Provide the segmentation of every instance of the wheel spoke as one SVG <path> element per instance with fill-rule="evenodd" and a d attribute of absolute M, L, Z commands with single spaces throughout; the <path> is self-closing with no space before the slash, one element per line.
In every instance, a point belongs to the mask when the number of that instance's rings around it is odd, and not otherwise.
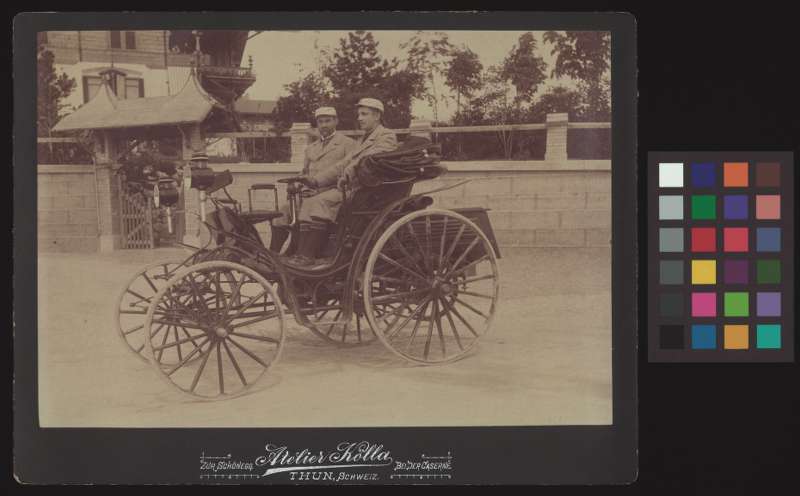
<path fill-rule="evenodd" d="M 166 376 L 170 376 L 184 365 L 196 354 L 202 350 L 202 347 L 210 341 L 210 337 L 206 337 L 199 347 L 196 348 L 191 352 L 181 361 L 173 368 L 166 372 Z"/>
<path fill-rule="evenodd" d="M 233 335 L 244 338 L 268 342 L 275 344 L 279 344 L 279 341 L 275 339 L 270 337 L 253 335 L 248 333 L 235 332 Z"/>
<path fill-rule="evenodd" d="M 133 306 L 141 302 L 150 302 L 151 298 L 145 297 L 129 288 L 127 288 L 126 291 L 140 299 L 136 302 L 131 304 L 131 306 Z"/>
<path fill-rule="evenodd" d="M 426 272 L 430 270 L 425 256 L 425 252 L 419 239 L 413 227 L 412 223 L 406 224 L 407 229 L 410 233 L 414 239 L 417 246 L 418 247 L 423 258 L 423 265 Z"/>
<path fill-rule="evenodd" d="M 468 291 L 463 291 L 463 290 L 458 292 L 459 295 L 466 295 L 483 298 L 488 299 L 494 299 L 494 297 L 490 295 Z"/>
<path fill-rule="evenodd" d="M 161 343 L 161 347 L 159 348 L 157 361 L 160 362 L 163 355 L 164 345 L 166 342 L 169 336 L 170 332 L 169 332 L 172 326 L 167 326 L 167 329 L 165 333 Z M 181 343 L 178 343 L 178 347 L 179 345 Z"/>
<path fill-rule="evenodd" d="M 380 252 L 379 258 L 407 273 L 418 279 L 428 285 L 428 280 L 420 274 L 408 268 L 401 265 L 395 261 L 384 254 Z"/>
<path fill-rule="evenodd" d="M 424 289 L 419 289 L 405 292 L 391 293 L 379 296 L 372 299 L 373 303 L 380 304 L 382 303 L 385 304 L 388 302 L 403 302 L 405 297 L 409 297 L 416 296 L 420 294 L 424 294 L 430 292 L 430 289 L 426 288 L 422 288 Z"/>
<path fill-rule="evenodd" d="M 444 259 L 445 239 L 446 241 L 447 227 L 448 217 L 444 216 L 441 239 L 437 269 L 442 270 L 443 266 Z"/>
<path fill-rule="evenodd" d="M 151 338 L 155 337 L 166 324 L 165 323 L 161 323 L 154 331 L 151 331 L 150 335 L 150 339 Z"/>
<path fill-rule="evenodd" d="M 238 300 L 240 294 L 241 288 L 244 283 L 244 275 L 238 282 L 228 302 L 228 310 L 230 309 L 230 305 L 232 305 L 234 301 Z M 236 281 L 235 275 L 232 280 Z"/>
<path fill-rule="evenodd" d="M 464 259 L 472 250 L 481 240 L 480 236 L 476 236 L 475 238 L 468 246 L 453 265 L 453 269 L 457 268 Z"/>
<path fill-rule="evenodd" d="M 153 284 L 151 280 L 148 276 L 146 272 L 145 271 L 142 275 L 146 281 L 153 291 L 155 293 L 159 292 L 158 291 L 157 287 Z"/>
<path fill-rule="evenodd" d="M 439 304 L 438 299 L 433 302 L 434 306 L 433 315 L 435 319 L 435 323 L 440 340 L 442 352 L 442 357 L 446 356 L 446 350 L 444 337 L 442 327 L 441 320 L 441 316 L 439 310 Z"/>
<path fill-rule="evenodd" d="M 219 387 L 220 395 L 224 394 L 224 384 L 222 363 L 221 346 L 221 342 L 218 341 L 216 347 L 217 365 L 218 371 Z"/>
<path fill-rule="evenodd" d="M 432 308 L 431 316 L 429 320 L 428 334 L 424 350 L 424 357 L 427 361 L 428 355 L 429 357 L 430 346 L 432 339 L 434 323 L 434 317 L 436 306 L 434 301 Z"/>
<path fill-rule="evenodd" d="M 479 310 L 470 305 L 458 298 L 454 300 L 472 311 L 477 314 L 488 320 L 490 318 L 489 317 Z"/>
<path fill-rule="evenodd" d="M 496 275 L 492 274 L 487 274 L 489 275 L 471 277 L 457 283 L 458 284 L 460 285 L 478 281 L 490 279 L 494 279 Z"/>
<path fill-rule="evenodd" d="M 444 263 L 443 267 L 448 267 L 449 265 L 448 263 L 462 235 L 466 227 L 466 224 L 461 224 L 457 233 L 444 259 Z"/>
<path fill-rule="evenodd" d="M 425 216 L 425 234 L 426 240 L 424 254 L 425 266 L 432 270 L 433 261 L 430 252 L 431 250 L 431 225 L 430 216 Z"/>
<path fill-rule="evenodd" d="M 400 240 L 397 240 L 393 235 L 389 240 L 405 257 L 407 259 L 411 262 L 418 271 L 422 272 L 426 272 L 426 270 L 419 266 L 419 265 L 411 254 L 407 250 Z"/>
<path fill-rule="evenodd" d="M 271 319 L 277 316 L 279 316 L 279 312 L 271 312 L 266 315 L 263 315 L 244 322 L 240 322 L 235 324 L 231 324 L 230 327 L 233 329 L 253 324 L 259 322 Z"/>
<path fill-rule="evenodd" d="M 335 327 L 335 324 L 330 324 L 328 330 L 326 334 L 326 336 L 330 336 L 330 335 Z M 335 321 L 337 321 L 340 316 L 341 316 L 342 312 L 341 308 L 335 315 L 333 319 Z"/>
<path fill-rule="evenodd" d="M 456 270 L 453 270 L 445 276 L 446 279 L 450 279 L 464 272 L 474 266 L 475 266 L 484 261 L 490 260 L 489 254 L 486 254 L 481 257 Z"/>
<path fill-rule="evenodd" d="M 175 340 L 178 341 L 179 340 L 179 336 L 177 326 L 175 326 L 174 328 L 173 326 L 174 336 Z M 182 352 L 181 347 L 179 344 L 177 348 L 178 360 L 182 360 Z"/>
<path fill-rule="evenodd" d="M 455 307 L 446 302 L 446 306 L 448 307 L 448 310 L 458 317 L 461 322 L 465 324 L 472 334 L 477 338 L 478 334 L 465 318 L 461 315 Z"/>
<path fill-rule="evenodd" d="M 229 348 L 226 341 L 223 339 L 222 343 L 237 373 L 243 386 L 248 386 L 247 382 L 235 358 Z"/>
<path fill-rule="evenodd" d="M 201 363 L 193 379 L 192 383 L 189 390 L 193 393 L 196 388 L 203 371 L 208 360 L 214 347 L 211 345 L 206 352 L 204 352 Z"/>
<path fill-rule="evenodd" d="M 201 337 L 202 337 L 202 335 L 192 336 L 191 335 L 182 324 L 180 326 L 184 334 L 191 339 L 192 344 L 197 348 L 201 347 L 203 345 L 198 346 L 195 340 Z"/>
<path fill-rule="evenodd" d="M 413 329 L 406 347 L 406 351 L 410 350 L 411 345 L 413 341 L 422 322 L 423 318 L 417 319 Z M 431 301 L 426 301 L 422 309 L 422 316 L 424 317 L 425 312 L 430 302 Z"/>
<path fill-rule="evenodd" d="M 257 362 L 265 368 L 268 368 L 268 365 L 256 355 L 249 350 L 245 348 L 233 339 L 231 334 L 226 338 L 233 344 L 251 358 Z"/>
<path fill-rule="evenodd" d="M 461 340 L 452 317 L 449 310 L 444 313 L 448 320 L 449 324 L 460 350 L 464 350 Z M 443 307 L 447 308 L 448 306 L 446 302 L 443 298 L 440 298 Z"/>
<path fill-rule="evenodd" d="M 127 335 L 139 330 L 143 329 L 144 325 L 142 324 L 124 332 L 123 330 L 123 335 Z"/>
<path fill-rule="evenodd" d="M 266 294 L 266 290 L 262 290 L 259 294 L 255 296 L 248 299 L 236 312 L 233 316 L 227 318 L 226 323 L 230 323 L 233 320 L 240 316 L 244 311 L 251 306 L 254 301 Z"/>
<path fill-rule="evenodd" d="M 143 315 L 147 313 L 147 309 L 144 309 L 140 310 L 135 310 L 137 311 L 129 310 L 120 310 L 119 313 L 122 314 Z"/>
<path fill-rule="evenodd" d="M 429 295 L 428 297 L 418 304 L 417 308 L 410 314 L 409 314 L 401 324 L 395 328 L 391 330 L 389 334 L 387 334 L 387 338 L 390 339 L 399 332 L 402 328 L 406 326 L 410 320 L 419 314 L 420 310 L 422 310 L 423 314 L 429 303 L 431 298 Z M 422 321 L 419 318 L 417 322 Z"/>
<path fill-rule="evenodd" d="M 161 351 L 167 348 L 178 346 L 178 345 L 192 341 L 192 342 L 200 336 L 191 337 L 186 338 L 182 338 L 173 342 L 167 344 L 163 344 L 157 347 L 153 347 L 153 351 Z"/>

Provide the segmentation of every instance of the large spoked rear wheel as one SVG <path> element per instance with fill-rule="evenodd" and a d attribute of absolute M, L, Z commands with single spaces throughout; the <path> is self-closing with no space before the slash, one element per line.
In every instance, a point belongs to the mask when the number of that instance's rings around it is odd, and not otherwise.
<path fill-rule="evenodd" d="M 285 320 L 283 307 L 272 285 L 258 273 L 248 267 L 228 261 L 209 261 L 200 263 L 179 271 L 155 296 L 148 310 L 144 327 L 150 337 L 145 343 L 146 354 L 158 375 L 168 383 L 182 392 L 195 398 L 216 399 L 238 396 L 251 388 L 279 358 L 285 339 Z M 157 337 L 161 327 L 179 331 L 181 339 L 164 343 Z M 174 366 L 163 366 L 164 354 L 170 354 L 174 359 Z"/>
<path fill-rule="evenodd" d="M 364 304 L 367 317 L 377 336 L 386 347 L 408 361 L 426 364 L 451 362 L 465 356 L 489 329 L 495 313 L 499 290 L 499 280 L 495 254 L 488 238 L 472 221 L 457 213 L 448 210 L 428 209 L 413 212 L 395 221 L 381 236 L 372 250 L 365 268 Z"/>
<path fill-rule="evenodd" d="M 138 271 L 127 283 L 117 299 L 117 313 L 115 321 L 117 332 L 125 346 L 129 350 L 144 362 L 148 361 L 144 354 L 145 344 L 144 321 L 151 301 L 158 291 L 182 266 L 183 260 L 176 259 L 152 264 L 145 267 Z M 180 339 L 176 328 L 167 335 L 167 329 L 161 327 L 155 337 L 159 339 L 164 339 L 165 343 Z"/>

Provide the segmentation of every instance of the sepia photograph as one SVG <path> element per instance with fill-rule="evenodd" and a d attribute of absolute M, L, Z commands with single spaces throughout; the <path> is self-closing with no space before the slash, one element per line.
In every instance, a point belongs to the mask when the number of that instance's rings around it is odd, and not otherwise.
<path fill-rule="evenodd" d="M 38 417 L 41 428 L 89 428 L 516 426 L 607 426 L 612 424 L 612 35 L 610 31 L 506 30 L 198 30 L 46 31 L 37 32 L 36 268 L 37 272 Z"/>

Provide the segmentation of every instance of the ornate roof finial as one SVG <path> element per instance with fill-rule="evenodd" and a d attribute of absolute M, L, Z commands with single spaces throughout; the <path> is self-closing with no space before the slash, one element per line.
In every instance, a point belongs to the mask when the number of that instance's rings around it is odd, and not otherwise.
<path fill-rule="evenodd" d="M 199 68 L 201 55 L 200 42 L 201 32 L 197 30 L 193 30 L 191 32 L 195 39 L 195 48 L 194 52 L 195 60 L 195 65 Z"/>

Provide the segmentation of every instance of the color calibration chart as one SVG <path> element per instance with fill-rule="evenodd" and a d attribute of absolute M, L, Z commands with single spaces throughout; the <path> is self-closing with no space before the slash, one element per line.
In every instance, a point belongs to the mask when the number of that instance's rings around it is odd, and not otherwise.
<path fill-rule="evenodd" d="M 651 152 L 648 159 L 648 351 L 650 362 L 781 362 L 794 360 L 794 269 L 795 259 L 794 222 L 794 164 L 791 152 Z"/>

